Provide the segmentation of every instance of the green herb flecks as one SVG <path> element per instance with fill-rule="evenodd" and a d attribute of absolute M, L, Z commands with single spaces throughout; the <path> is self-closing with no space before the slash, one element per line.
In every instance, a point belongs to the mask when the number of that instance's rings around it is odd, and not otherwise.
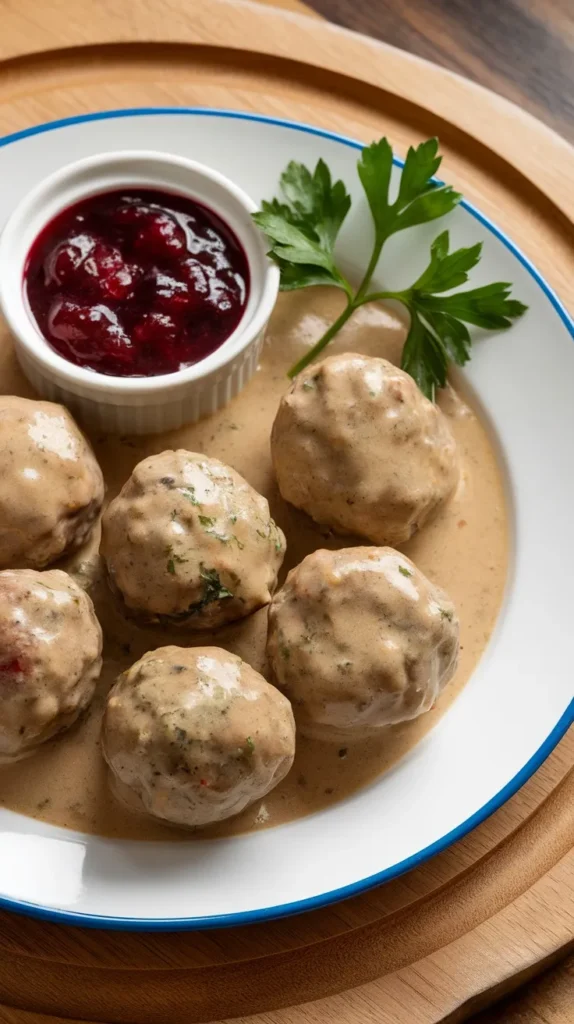
<path fill-rule="evenodd" d="M 245 743 L 245 752 L 250 758 L 254 754 L 255 748 L 255 744 L 251 736 L 247 736 Z"/>
<path fill-rule="evenodd" d="M 192 604 L 185 610 L 174 615 L 164 616 L 159 616 L 158 621 L 167 623 L 182 621 L 191 616 L 197 615 L 207 606 L 217 601 L 230 599 L 234 597 L 233 592 L 223 585 L 216 569 L 210 569 L 201 564 L 199 574 L 202 587 L 202 595 L 200 599 Z M 224 693 L 222 687 L 220 693 Z"/>
<path fill-rule="evenodd" d="M 413 572 L 406 567 L 402 565 L 398 565 L 398 570 L 401 574 L 402 575 L 406 577 L 411 577 L 413 576 Z"/>
<path fill-rule="evenodd" d="M 166 554 L 169 556 L 166 567 L 168 572 L 174 576 L 176 572 L 176 564 L 185 564 L 187 560 L 173 551 L 172 545 L 169 545 L 166 550 Z"/>
<path fill-rule="evenodd" d="M 463 366 L 470 357 L 471 339 L 467 323 L 488 330 L 504 330 L 528 308 L 510 297 L 511 284 L 500 282 L 446 295 L 467 282 L 468 275 L 481 259 L 481 244 L 451 252 L 448 231 L 439 235 L 431 245 L 429 265 L 412 286 L 396 291 L 368 291 L 386 241 L 399 231 L 433 221 L 452 212 L 463 196 L 434 178 L 441 162 L 437 139 L 431 139 L 408 151 L 395 199 L 389 198 L 394 153 L 386 137 L 364 148 L 358 162 L 358 174 L 369 204 L 375 230 L 372 253 L 362 281 L 356 290 L 338 268 L 334 251 L 337 236 L 352 203 L 342 181 L 333 182 L 328 168 L 321 159 L 312 174 L 303 164 L 291 162 L 280 178 L 281 197 L 265 203 L 253 219 L 271 240 L 270 256 L 280 268 L 282 291 L 323 284 L 339 288 L 346 294 L 346 308 L 316 343 L 288 373 L 292 378 L 308 366 L 320 353 L 361 305 L 392 298 L 405 306 L 410 315 L 410 326 L 400 365 L 413 377 L 425 395 L 434 401 L 436 388 L 445 386 L 449 361 Z M 310 390 L 310 381 L 304 381 L 303 388 Z"/>
<path fill-rule="evenodd" d="M 203 595 L 200 603 L 202 607 L 215 601 L 233 598 L 233 593 L 222 584 L 218 572 L 214 569 L 207 569 L 203 566 L 200 567 L 200 577 L 203 583 Z"/>
<path fill-rule="evenodd" d="M 200 504 L 196 497 L 195 492 L 195 488 L 191 485 L 187 487 L 180 488 L 180 493 L 189 501 L 195 506 L 199 506 Z"/>
<path fill-rule="evenodd" d="M 243 550 L 245 546 L 243 542 L 239 540 L 235 534 L 230 534 L 222 533 L 215 529 L 216 519 L 205 515 L 199 515 L 198 518 L 200 523 L 206 532 L 223 544 L 230 544 L 235 543 L 240 550 Z M 229 518 L 233 522 L 237 521 L 237 516 L 233 516 Z"/>
<path fill-rule="evenodd" d="M 273 520 L 271 520 L 270 525 L 270 535 L 273 539 L 273 543 L 276 554 L 283 552 L 284 547 L 283 543 L 279 529 Z"/>
<path fill-rule="evenodd" d="M 283 551 L 283 544 L 277 526 L 273 520 L 269 520 L 265 529 L 256 528 L 256 532 L 258 536 L 267 541 L 271 540 L 277 554 Z"/>

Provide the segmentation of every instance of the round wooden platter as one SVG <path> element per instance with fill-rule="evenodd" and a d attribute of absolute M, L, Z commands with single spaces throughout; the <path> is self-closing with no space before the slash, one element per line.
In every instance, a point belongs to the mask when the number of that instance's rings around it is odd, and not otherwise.
<path fill-rule="evenodd" d="M 518 794 L 472 834 L 420 868 L 368 894 L 321 911 L 257 927 L 186 934 L 131 934 L 65 928 L 4 913 L 0 920 L 0 1020 L 10 1024 L 58 1018 L 151 1024 L 220 1020 L 232 1016 L 254 1023 L 303 1024 L 320 1021 L 424 1024 L 459 1021 L 574 945 L 574 733 L 570 733 Z M 438 133 L 445 155 L 444 176 L 493 217 L 538 265 L 566 303 L 574 301 L 574 256 L 572 246 L 574 154 L 564 141 L 524 112 L 472 83 L 397 50 L 300 15 L 235 0 L 101 0 L 97 5 L 85 0 L 3 0 L 0 45 L 0 133 L 81 112 L 135 106 L 197 105 L 240 109 L 306 121 L 367 141 L 386 133 L 400 153 L 413 141 Z"/>

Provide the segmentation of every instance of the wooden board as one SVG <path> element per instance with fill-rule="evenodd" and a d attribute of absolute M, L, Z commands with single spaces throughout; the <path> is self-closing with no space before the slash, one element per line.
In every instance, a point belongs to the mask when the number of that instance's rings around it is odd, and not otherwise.
<path fill-rule="evenodd" d="M 58 1018 L 151 1024 L 219 1020 L 233 1015 L 250 1024 L 308 1024 L 318 1021 L 389 1024 L 431 1024 L 463 1020 L 475 1008 L 553 960 L 574 943 L 574 735 L 570 733 L 527 785 L 479 829 L 426 865 L 366 895 L 325 910 L 268 925 L 197 934 L 137 935 L 63 928 L 3 913 L 0 923 L 0 1020 L 11 1024 Z M 438 133 L 445 153 L 444 176 L 497 220 L 535 261 L 566 302 L 574 303 L 573 195 L 574 154 L 565 142 L 525 113 L 479 87 L 399 51 L 295 14 L 235 0 L 101 0 L 97 5 L 85 0 L 3 0 L 0 46 L 0 133 L 83 111 L 141 105 L 203 105 L 242 109 L 308 121 L 367 141 L 386 132 L 400 151 L 419 138 Z"/>

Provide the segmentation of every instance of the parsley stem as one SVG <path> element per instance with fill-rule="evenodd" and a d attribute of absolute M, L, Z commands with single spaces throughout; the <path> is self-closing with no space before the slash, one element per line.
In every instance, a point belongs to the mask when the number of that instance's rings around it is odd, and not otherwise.
<path fill-rule="evenodd" d="M 340 315 L 315 344 L 288 372 L 288 377 L 292 379 L 305 369 L 328 344 L 341 328 L 349 319 L 355 310 L 356 306 L 356 301 L 348 301 L 347 305 Z"/>
<path fill-rule="evenodd" d="M 355 299 L 354 304 L 356 308 L 361 305 L 377 301 L 382 301 L 392 299 L 399 301 L 408 306 L 410 299 L 410 289 L 402 292 L 383 291 L 367 294 L 359 300 Z"/>
<path fill-rule="evenodd" d="M 379 260 L 386 237 L 386 236 L 376 239 L 372 255 L 366 270 L 362 281 L 356 293 L 354 302 L 356 306 L 362 304 L 370 282 Z"/>
<path fill-rule="evenodd" d="M 354 292 L 352 287 L 348 280 L 342 274 L 335 270 L 335 277 L 339 282 L 347 297 L 348 302 L 351 303 L 354 301 Z"/>
<path fill-rule="evenodd" d="M 288 376 L 291 380 L 310 365 L 360 306 L 371 302 L 392 299 L 398 300 L 408 307 L 410 296 L 410 290 L 400 292 L 384 291 L 361 295 L 361 285 L 354 298 L 349 295 L 346 307 L 340 315 L 309 351 L 288 371 Z M 364 282 L 368 287 L 368 278 L 366 273 Z M 378 255 L 372 262 L 376 265 Z"/>

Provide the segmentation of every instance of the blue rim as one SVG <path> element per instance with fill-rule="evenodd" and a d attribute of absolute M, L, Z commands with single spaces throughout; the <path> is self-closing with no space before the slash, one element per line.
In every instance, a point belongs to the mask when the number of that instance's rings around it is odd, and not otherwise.
<path fill-rule="evenodd" d="M 143 919 L 107 917 L 48 909 L 31 903 L 0 897 L 0 908 L 57 923 L 84 927 L 139 931 L 170 931 L 210 929 L 258 923 L 316 909 L 359 894 L 415 868 L 463 837 L 497 810 L 524 785 L 549 755 L 574 722 L 574 698 L 545 741 L 518 773 L 496 795 L 465 821 L 435 842 L 408 858 L 382 871 L 352 884 L 308 899 L 254 911 L 197 918 L 167 919 Z M 264 123 L 314 135 L 359 150 L 363 148 L 363 144 L 339 134 L 294 121 L 240 112 L 205 108 L 167 107 L 153 107 L 113 110 L 75 116 L 38 125 L 0 138 L 0 148 L 32 136 L 82 123 L 127 117 L 179 114 L 195 116 L 213 116 Z M 460 204 L 510 251 L 536 282 L 574 340 L 574 321 L 555 293 L 531 262 L 521 251 L 493 222 L 464 199 Z M 403 166 L 403 161 L 394 157 L 396 166 Z"/>

